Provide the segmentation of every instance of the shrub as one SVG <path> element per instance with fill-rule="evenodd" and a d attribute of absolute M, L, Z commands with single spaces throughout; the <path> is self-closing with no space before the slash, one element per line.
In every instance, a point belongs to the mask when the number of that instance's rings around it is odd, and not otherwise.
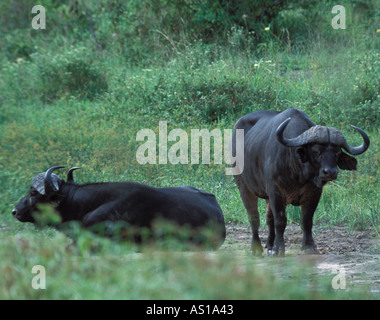
<path fill-rule="evenodd" d="M 108 85 L 105 77 L 98 66 L 94 63 L 94 58 L 87 53 L 85 48 L 77 48 L 65 52 L 61 54 L 55 55 L 50 53 L 36 56 L 36 62 L 39 67 L 41 91 L 43 101 L 50 102 L 61 97 L 70 96 L 74 96 L 80 99 L 92 99 L 97 95 L 102 93 L 108 89 Z"/>
<path fill-rule="evenodd" d="M 4 35 L 2 42 L 2 50 L 7 58 L 12 61 L 15 61 L 20 58 L 26 59 L 30 60 L 30 56 L 36 49 L 31 45 L 31 41 L 30 32 L 23 32 L 19 29 L 15 29 L 9 33 Z"/>

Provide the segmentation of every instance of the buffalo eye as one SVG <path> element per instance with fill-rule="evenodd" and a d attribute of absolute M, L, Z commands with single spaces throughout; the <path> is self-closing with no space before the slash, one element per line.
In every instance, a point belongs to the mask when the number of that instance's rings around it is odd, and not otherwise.
<path fill-rule="evenodd" d="M 30 196 L 34 197 L 38 195 L 38 191 L 34 189 L 31 189 L 30 194 Z"/>
<path fill-rule="evenodd" d="M 32 206 L 33 206 L 35 202 L 34 197 L 30 197 L 29 200 L 29 205 Z"/>
<path fill-rule="evenodd" d="M 303 163 L 307 162 L 308 158 L 307 156 L 307 152 L 305 148 L 303 147 L 297 147 L 296 150 L 296 154 L 301 163 Z"/>

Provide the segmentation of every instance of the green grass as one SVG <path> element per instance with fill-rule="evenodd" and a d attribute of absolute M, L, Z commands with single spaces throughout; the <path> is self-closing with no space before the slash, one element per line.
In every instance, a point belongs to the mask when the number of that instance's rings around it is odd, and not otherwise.
<path fill-rule="evenodd" d="M 232 177 L 224 175 L 225 165 L 171 165 L 139 165 L 136 160 L 136 151 L 141 142 L 136 141 L 136 133 L 143 128 L 153 129 L 157 135 L 159 120 L 167 120 L 169 130 L 179 128 L 187 131 L 190 140 L 192 128 L 221 129 L 232 129 L 234 123 L 241 115 L 263 108 L 282 110 L 288 107 L 296 107 L 308 113 L 314 122 L 341 128 L 350 144 L 360 143 L 360 138 L 348 125 L 355 124 L 366 129 L 372 142 L 368 151 L 358 158 L 358 172 L 341 172 L 338 180 L 326 187 L 315 220 L 331 225 L 345 223 L 351 228 L 379 227 L 378 164 L 379 147 L 377 143 L 379 132 L 369 124 L 376 120 L 371 115 L 362 113 L 351 115 L 345 106 L 337 107 L 339 98 L 333 89 L 334 77 L 327 77 L 325 67 L 312 67 L 319 64 L 326 65 L 329 54 L 322 50 L 319 61 L 314 61 L 315 55 L 304 55 L 297 65 L 307 69 L 304 75 L 297 75 L 293 79 L 290 71 L 281 71 L 294 68 L 293 55 L 279 51 L 272 61 L 263 59 L 229 56 L 225 53 L 223 59 L 211 62 L 206 58 L 193 67 L 187 64 L 187 58 L 180 56 L 163 66 L 158 65 L 148 69 L 110 68 L 116 57 L 104 62 L 105 73 L 110 82 L 108 92 L 93 100 L 64 96 L 60 99 L 48 104 L 31 100 L 16 105 L 12 104 L 3 105 L 3 120 L 0 128 L 1 136 L 0 172 L 5 194 L 0 206 L 2 212 L 9 212 L 14 204 L 25 192 L 32 177 L 52 165 L 81 166 L 82 170 L 76 173 L 79 182 L 135 180 L 157 186 L 180 185 L 190 185 L 213 192 L 218 198 L 228 221 L 246 223 L 245 212 Z M 351 95 L 349 79 L 340 86 L 344 92 L 340 96 Z M 191 59 L 200 54 L 201 48 L 197 45 L 189 55 Z M 346 59 L 346 53 L 342 51 L 335 54 L 335 60 Z M 338 67 L 344 73 L 351 68 L 345 64 Z M 34 68 L 29 63 L 19 68 Z M 324 102 L 325 107 L 308 96 Z M 328 71 L 333 75 L 335 68 L 331 67 Z M 366 71 L 359 69 L 358 75 Z M 283 72 L 290 74 L 282 76 Z"/>
<path fill-rule="evenodd" d="M 336 291 L 331 288 L 331 276 L 322 276 L 316 274 L 311 261 L 288 257 L 281 259 L 256 259 L 248 255 L 242 256 L 231 252 L 218 254 L 205 252 L 185 253 L 166 251 L 157 252 L 155 248 L 146 248 L 141 252 L 136 253 L 136 248 L 127 244 L 116 244 L 108 240 L 102 239 L 83 231 L 78 231 L 78 237 L 75 244 L 61 233 L 50 230 L 37 231 L 24 229 L 14 233 L 3 232 L 0 240 L 2 260 L 0 267 L 3 276 L 0 281 L 2 299 L 328 299 L 357 298 L 364 299 L 374 297 L 368 291 L 356 290 Z M 31 282 L 36 275 L 31 272 L 34 265 L 43 265 L 46 272 L 46 290 L 32 289 Z"/>
<path fill-rule="evenodd" d="M 191 185 L 215 194 L 222 208 L 227 222 L 248 224 L 244 207 L 232 177 L 225 175 L 225 164 L 141 165 L 136 162 L 136 151 L 141 143 L 135 140 L 138 131 L 147 127 L 157 133 L 160 119 L 168 122 L 168 130 L 176 128 L 184 129 L 190 138 L 191 129 L 232 129 L 238 117 L 259 109 L 283 110 L 294 107 L 305 111 L 315 123 L 336 127 L 342 131 L 350 144 L 360 144 L 360 137 L 349 125 L 356 125 L 366 130 L 371 138 L 371 146 L 366 153 L 358 157 L 358 170 L 354 172 L 340 172 L 337 180 L 327 185 L 315 215 L 315 223 L 325 226 L 344 225 L 350 229 L 371 230 L 379 237 L 380 231 L 379 187 L 379 154 L 380 92 L 379 35 L 358 25 L 340 36 L 325 27 L 316 37 L 301 37 L 290 45 L 272 32 L 262 33 L 258 39 L 238 28 L 229 29 L 225 41 L 173 40 L 171 49 L 155 38 L 153 47 L 160 50 L 147 53 L 140 39 L 127 50 L 99 31 L 98 40 L 103 47 L 100 52 L 96 50 L 91 35 L 87 38 L 59 29 L 42 37 L 15 30 L 5 39 L 7 44 L 0 55 L 0 226 L 0 298 L 89 299 L 158 299 L 292 299 L 369 298 L 368 293 L 352 291 L 336 292 L 331 289 L 331 279 L 313 273 L 312 265 L 292 257 L 279 260 L 255 260 L 247 254 L 219 253 L 178 254 L 173 252 L 158 253 L 152 248 L 145 248 L 141 254 L 136 247 L 128 243 L 115 243 L 77 229 L 77 241 L 73 242 L 68 236 L 51 228 L 40 228 L 18 222 L 10 215 L 14 205 L 27 193 L 32 177 L 54 165 L 81 166 L 82 170 L 74 172 L 78 183 L 101 181 L 136 181 L 155 186 Z M 47 290 L 31 290 L 32 267 L 37 264 L 45 265 L 47 274 Z M 288 221 L 299 223 L 300 209 L 288 206 Z M 265 201 L 259 203 L 263 226 L 265 222 Z M 284 13 L 282 24 L 291 18 L 291 10 Z M 107 18 L 98 22 L 110 28 Z"/>

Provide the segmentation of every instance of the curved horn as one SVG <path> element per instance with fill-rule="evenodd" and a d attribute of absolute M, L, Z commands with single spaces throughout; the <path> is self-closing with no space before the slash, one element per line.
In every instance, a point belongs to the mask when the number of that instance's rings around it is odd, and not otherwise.
<path fill-rule="evenodd" d="M 279 142 L 288 147 L 297 147 L 312 143 L 325 144 L 330 143 L 330 136 L 331 130 L 335 130 L 337 132 L 341 135 L 340 131 L 334 128 L 329 128 L 325 126 L 315 125 L 311 127 L 307 130 L 294 138 L 286 138 L 282 135 L 285 129 L 291 118 L 289 118 L 282 122 L 279 126 L 276 131 L 277 138 Z"/>
<path fill-rule="evenodd" d="M 359 146 L 355 147 L 350 146 L 346 141 L 342 133 L 338 129 L 321 126 L 317 125 L 312 127 L 303 133 L 298 136 L 294 138 L 289 139 L 284 137 L 283 133 L 291 118 L 288 118 L 279 125 L 276 131 L 276 135 L 279 142 L 284 145 L 288 147 L 296 147 L 304 145 L 310 143 L 318 143 L 322 144 L 327 143 L 332 143 L 337 145 L 345 149 L 349 153 L 353 155 L 359 155 L 365 152 L 368 148 L 370 144 L 370 140 L 368 136 L 364 131 L 357 127 L 352 125 L 350 126 L 360 133 L 363 139 L 363 143 Z"/>
<path fill-rule="evenodd" d="M 351 127 L 360 133 L 363 139 L 363 143 L 359 146 L 355 147 L 353 147 L 349 145 L 348 144 L 344 138 L 343 137 L 343 141 L 341 141 L 340 146 L 346 150 L 346 151 L 352 155 L 359 155 L 365 152 L 368 148 L 370 144 L 370 140 L 368 136 L 364 131 L 359 128 L 355 126 L 351 125 Z"/>
<path fill-rule="evenodd" d="M 276 134 L 278 141 L 282 144 L 286 146 L 292 146 L 291 142 L 286 138 L 283 135 L 283 133 L 285 129 L 289 122 L 290 122 L 291 118 L 288 118 L 280 124 L 276 130 Z"/>
<path fill-rule="evenodd" d="M 314 142 L 319 143 L 324 143 L 328 137 L 327 132 L 327 128 L 317 125 L 310 128 L 298 136 L 294 138 L 287 138 L 282 135 L 291 118 L 288 118 L 280 124 L 276 130 L 276 135 L 279 142 L 285 146 L 290 147 L 296 147 L 304 145 L 310 143 Z"/>
<path fill-rule="evenodd" d="M 79 167 L 74 167 L 70 168 L 67 174 L 67 183 L 75 183 L 73 176 L 73 171 L 78 169 L 82 169 Z"/>
<path fill-rule="evenodd" d="M 51 175 L 53 171 L 57 169 L 64 168 L 64 166 L 56 166 L 49 168 L 46 172 L 44 178 L 44 182 L 45 194 L 48 195 L 53 192 L 59 191 L 58 190 L 58 186 L 53 183 Z"/>

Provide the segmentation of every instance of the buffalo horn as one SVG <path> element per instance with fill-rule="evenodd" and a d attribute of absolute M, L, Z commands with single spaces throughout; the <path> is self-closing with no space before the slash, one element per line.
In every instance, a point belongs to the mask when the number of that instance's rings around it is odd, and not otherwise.
<path fill-rule="evenodd" d="M 294 138 L 288 138 L 284 137 L 283 133 L 286 127 L 291 120 L 291 118 L 287 118 L 286 120 L 281 123 L 278 127 L 276 131 L 276 135 L 279 142 L 284 145 L 288 147 L 298 147 L 315 141 L 317 137 L 317 136 L 322 137 L 321 132 L 319 132 L 321 127 L 319 126 L 314 126 L 309 129 L 298 136 Z"/>
<path fill-rule="evenodd" d="M 82 169 L 79 167 L 73 167 L 71 168 L 70 168 L 67 174 L 67 183 L 75 183 L 74 180 L 73 175 L 73 171 L 78 169 Z"/>
<path fill-rule="evenodd" d="M 59 190 L 59 186 L 56 180 L 53 180 L 51 174 L 52 176 L 52 172 L 57 169 L 64 168 L 64 166 L 56 166 L 49 168 L 46 172 L 44 178 L 44 183 L 45 193 L 46 195 L 50 195 L 52 192 L 56 192 Z"/>
<path fill-rule="evenodd" d="M 351 127 L 360 133 L 363 139 L 363 143 L 359 146 L 353 147 L 349 145 L 348 144 L 344 138 L 342 134 L 341 139 L 341 141 L 337 141 L 337 145 L 338 145 L 343 148 L 349 153 L 352 155 L 359 155 L 365 152 L 368 148 L 370 144 L 370 140 L 367 134 L 361 129 L 355 126 L 351 125 Z"/>
<path fill-rule="evenodd" d="M 286 120 L 281 123 L 278 127 L 276 131 L 276 135 L 279 142 L 284 145 L 288 147 L 297 147 L 311 143 L 327 144 L 331 143 L 343 148 L 349 153 L 353 155 L 358 155 L 363 153 L 369 148 L 370 142 L 368 135 L 364 131 L 359 128 L 355 126 L 351 125 L 351 127 L 358 131 L 361 135 L 363 139 L 362 145 L 355 147 L 349 146 L 342 133 L 338 129 L 334 128 L 317 125 L 312 127 L 298 136 L 294 138 L 287 138 L 282 135 L 291 118 L 287 118 Z"/>

